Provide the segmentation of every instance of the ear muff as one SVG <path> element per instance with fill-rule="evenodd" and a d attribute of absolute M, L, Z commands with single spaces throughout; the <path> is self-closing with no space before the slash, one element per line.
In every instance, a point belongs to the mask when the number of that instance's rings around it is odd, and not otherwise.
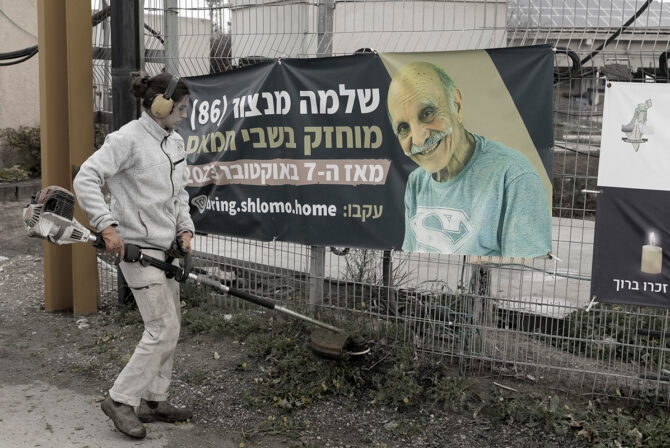
<path fill-rule="evenodd" d="M 174 104 L 172 97 L 180 77 L 172 76 L 164 93 L 156 95 L 152 101 L 151 110 L 152 115 L 158 118 L 163 118 L 168 116 L 172 112 Z"/>

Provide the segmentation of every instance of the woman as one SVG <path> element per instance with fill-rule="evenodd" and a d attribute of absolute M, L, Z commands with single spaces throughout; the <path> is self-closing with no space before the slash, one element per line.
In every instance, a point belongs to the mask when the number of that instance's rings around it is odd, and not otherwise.
<path fill-rule="evenodd" d="M 182 256 L 191 251 L 191 239 L 194 233 L 194 225 L 189 214 L 186 157 L 183 139 L 175 130 L 187 113 L 190 90 L 183 81 L 165 72 L 152 77 L 138 72 L 133 74 L 133 94 L 142 100 L 143 111 L 140 117 L 108 135 L 102 147 L 83 163 L 73 183 L 78 202 L 91 223 L 103 238 L 106 252 L 123 259 L 124 243 L 136 244 L 148 255 L 165 260 L 167 250 L 172 255 Z M 187 421 L 192 415 L 190 410 L 172 406 L 167 400 L 175 352 L 181 325 L 179 287 L 175 279 L 168 279 L 163 271 L 153 267 L 120 261 L 120 268 L 135 298 L 144 323 L 144 332 L 132 356 L 117 378 L 101 406 L 106 415 L 112 419 L 117 429 L 132 438 L 145 438 L 146 430 L 142 423 L 157 420 L 170 422 Z M 101 189 L 106 183 L 111 194 L 111 205 L 106 203 Z"/>

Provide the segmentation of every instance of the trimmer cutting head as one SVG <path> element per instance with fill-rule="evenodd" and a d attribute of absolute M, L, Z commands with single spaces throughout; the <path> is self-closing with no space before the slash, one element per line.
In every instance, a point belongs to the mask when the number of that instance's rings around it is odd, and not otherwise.
<path fill-rule="evenodd" d="M 335 332 L 322 328 L 318 328 L 312 332 L 310 340 L 310 346 L 313 352 L 318 355 L 323 357 L 335 359 L 345 356 L 360 356 L 368 353 L 370 349 L 366 341 L 361 336 L 355 335 L 352 336 L 342 332 Z"/>

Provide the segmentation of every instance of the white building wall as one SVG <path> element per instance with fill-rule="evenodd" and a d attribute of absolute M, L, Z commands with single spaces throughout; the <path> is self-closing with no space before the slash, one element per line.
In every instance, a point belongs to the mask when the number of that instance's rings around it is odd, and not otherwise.
<path fill-rule="evenodd" d="M 350 53 L 361 48 L 371 48 L 380 52 L 418 52 L 464 50 L 490 48 L 505 46 L 506 0 L 474 0 L 465 2 L 461 1 L 446 1 L 442 2 L 428 1 L 406 2 L 389 1 L 351 2 L 338 3 L 335 9 L 333 48 L 335 53 Z"/>
<path fill-rule="evenodd" d="M 15 128 L 21 126 L 39 126 L 39 75 L 38 54 L 26 61 L 18 64 L 0 67 L 0 99 L 0 128 Z M 37 5 L 37 0 L 0 0 L 0 53 L 6 53 L 20 50 L 37 45 L 38 24 Z M 0 60 L 4 64 L 15 60 Z"/>
<path fill-rule="evenodd" d="M 232 41 L 232 58 L 259 56 L 272 58 L 287 57 L 299 57 L 304 55 L 316 53 L 316 39 L 310 33 L 316 32 L 315 26 L 318 9 L 312 5 L 287 1 L 274 2 L 270 0 L 232 0 L 230 4 L 231 8 L 231 23 L 230 30 Z"/>
<path fill-rule="evenodd" d="M 333 30 L 332 55 L 350 54 L 361 48 L 371 48 L 380 52 L 412 52 L 474 49 L 506 46 L 505 33 L 507 0 L 472 0 L 466 1 L 438 1 L 363 1 L 333 2 L 332 16 Z M 319 24 L 319 10 L 317 2 L 306 3 L 302 2 L 267 0 L 231 0 L 231 28 L 233 57 L 263 56 L 271 58 L 284 57 L 307 57 L 317 55 Z"/>
<path fill-rule="evenodd" d="M 211 22 L 207 19 L 180 15 L 177 20 L 177 25 L 179 69 L 178 76 L 194 76 L 209 72 L 209 59 L 211 32 Z M 144 14 L 144 23 L 162 36 L 165 34 L 163 14 Z M 164 44 L 144 28 L 144 45 L 146 50 L 163 50 Z M 159 73 L 164 67 L 163 60 L 157 63 L 146 60 L 145 70 L 152 75 Z"/>

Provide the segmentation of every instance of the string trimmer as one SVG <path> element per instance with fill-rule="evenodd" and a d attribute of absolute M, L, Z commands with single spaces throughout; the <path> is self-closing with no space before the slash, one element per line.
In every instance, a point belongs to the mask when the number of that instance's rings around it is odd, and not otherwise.
<path fill-rule="evenodd" d="M 138 262 L 145 266 L 152 266 L 162 270 L 180 282 L 191 280 L 211 287 L 217 291 L 229 294 L 269 309 L 277 311 L 320 327 L 319 331 L 313 331 L 309 345 L 316 354 L 327 357 L 336 358 L 347 355 L 356 356 L 368 353 L 369 349 L 364 339 L 359 336 L 351 336 L 341 329 L 301 314 L 276 304 L 270 300 L 226 285 L 201 273 L 192 272 L 191 256 L 184 257 L 183 265 L 175 265 L 154 257 L 142 253 L 140 247 L 132 244 L 126 244 L 124 248 L 124 261 L 133 263 Z M 78 222 L 74 217 L 74 195 L 66 189 L 56 186 L 49 186 L 37 192 L 33 197 L 31 203 L 23 209 L 23 219 L 28 236 L 44 239 L 58 245 L 78 243 L 91 243 L 98 248 L 104 248 L 104 241 L 100 237 Z"/>

